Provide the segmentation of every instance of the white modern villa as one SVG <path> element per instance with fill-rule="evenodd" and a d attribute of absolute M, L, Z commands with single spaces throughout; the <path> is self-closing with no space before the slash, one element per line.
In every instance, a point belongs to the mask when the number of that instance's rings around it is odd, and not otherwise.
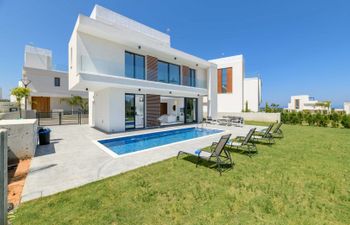
<path fill-rule="evenodd" d="M 156 127 L 166 125 L 196 123 L 202 121 L 203 115 L 203 98 L 205 103 L 205 116 L 216 118 L 218 112 L 242 112 L 244 105 L 244 95 L 248 96 L 251 109 L 257 111 L 261 96 L 261 84 L 259 80 L 255 94 L 250 95 L 245 93 L 243 56 L 242 55 L 207 61 L 171 47 L 170 36 L 100 6 L 96 5 L 90 16 L 79 15 L 69 42 L 69 89 L 77 91 L 89 91 L 89 125 L 107 132 L 119 132 L 127 129 Z M 254 89 L 255 83 L 248 81 L 248 89 Z"/>
<path fill-rule="evenodd" d="M 320 101 L 314 99 L 316 98 L 312 97 L 308 96 L 310 95 L 299 95 L 297 96 L 291 96 L 290 104 L 289 102 L 288 105 L 288 110 L 291 111 L 301 111 L 306 110 L 310 111 L 321 110 L 329 110 L 332 108 L 330 107 L 328 108 L 322 105 L 319 105 Z"/>
<path fill-rule="evenodd" d="M 39 48 L 27 44 L 25 47 L 24 59 L 24 63 L 22 71 L 22 81 L 19 81 L 18 86 L 24 86 L 23 81 L 29 83 L 28 87 L 30 88 L 31 92 L 28 101 L 28 109 L 36 110 L 38 112 L 65 111 L 71 111 L 71 106 L 66 101 L 62 101 L 62 99 L 70 98 L 72 96 L 80 96 L 84 98 L 88 98 L 88 93 L 80 91 L 72 91 L 68 90 L 68 76 L 67 72 L 54 69 L 52 62 L 52 51 L 48 49 Z M 11 96 L 11 101 L 15 101 L 14 96 Z M 22 106 L 23 108 L 24 100 Z"/>

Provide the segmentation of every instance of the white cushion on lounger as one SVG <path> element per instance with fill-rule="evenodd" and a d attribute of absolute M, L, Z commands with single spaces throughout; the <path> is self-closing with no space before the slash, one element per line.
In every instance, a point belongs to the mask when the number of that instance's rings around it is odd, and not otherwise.
<path fill-rule="evenodd" d="M 242 145 L 242 143 L 236 142 L 228 142 L 228 145 L 234 146 L 238 146 L 237 147 Z"/>
<path fill-rule="evenodd" d="M 261 136 L 252 136 L 253 139 L 260 139 L 264 137 Z"/>

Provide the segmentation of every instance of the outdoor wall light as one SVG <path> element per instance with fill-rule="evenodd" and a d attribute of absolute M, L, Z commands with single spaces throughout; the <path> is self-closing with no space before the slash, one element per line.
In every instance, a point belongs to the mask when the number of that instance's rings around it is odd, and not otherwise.
<path fill-rule="evenodd" d="M 172 94 L 171 90 L 170 92 L 169 90 L 169 94 Z"/>
<path fill-rule="evenodd" d="M 139 44 L 138 49 L 141 49 L 141 46 Z"/>
<path fill-rule="evenodd" d="M 84 89 L 87 91 L 88 91 L 88 88 Z"/>
<path fill-rule="evenodd" d="M 195 65 L 198 67 L 198 64 Z"/>
<path fill-rule="evenodd" d="M 174 60 L 177 60 L 177 57 L 174 57 Z"/>
<path fill-rule="evenodd" d="M 140 87 L 138 90 L 139 91 L 141 91 Z"/>

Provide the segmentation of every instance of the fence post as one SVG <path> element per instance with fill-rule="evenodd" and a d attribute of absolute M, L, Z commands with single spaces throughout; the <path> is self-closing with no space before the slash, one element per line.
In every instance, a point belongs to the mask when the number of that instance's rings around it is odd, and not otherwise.
<path fill-rule="evenodd" d="M 38 126 L 40 126 L 40 113 L 38 112 L 36 112 L 36 117 L 38 120 Z"/>
<path fill-rule="evenodd" d="M 62 112 L 59 112 L 59 125 L 62 125 Z"/>
<path fill-rule="evenodd" d="M 3 225 L 7 225 L 7 214 L 8 206 L 7 193 L 8 179 L 8 175 L 7 160 L 8 160 L 7 156 L 8 152 L 7 139 L 7 131 L 4 129 L 0 129 L 0 164 L 1 168 L 0 177 L 0 192 L 1 190 L 0 197 L 0 211 L 1 209 L 0 216 L 0 224 Z"/>

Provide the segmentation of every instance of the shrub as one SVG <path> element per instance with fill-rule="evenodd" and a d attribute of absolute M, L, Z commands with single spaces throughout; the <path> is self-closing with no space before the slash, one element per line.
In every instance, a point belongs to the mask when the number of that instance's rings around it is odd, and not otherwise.
<path fill-rule="evenodd" d="M 314 115 L 310 113 L 306 113 L 305 117 L 305 121 L 307 122 L 309 126 L 311 126 L 315 125 L 315 116 Z"/>
<path fill-rule="evenodd" d="M 330 119 L 329 121 L 329 116 L 325 114 L 323 115 L 321 115 L 321 119 L 319 123 L 319 126 L 323 127 L 327 127 L 329 123 Z"/>
<path fill-rule="evenodd" d="M 344 128 L 350 128 L 350 115 L 345 115 L 345 113 L 342 117 L 341 123 Z"/>
<path fill-rule="evenodd" d="M 341 116 L 342 115 L 338 113 L 333 111 L 331 115 L 330 114 L 330 119 L 332 122 L 331 121 L 331 126 L 335 128 L 339 127 L 339 123 Z"/>

